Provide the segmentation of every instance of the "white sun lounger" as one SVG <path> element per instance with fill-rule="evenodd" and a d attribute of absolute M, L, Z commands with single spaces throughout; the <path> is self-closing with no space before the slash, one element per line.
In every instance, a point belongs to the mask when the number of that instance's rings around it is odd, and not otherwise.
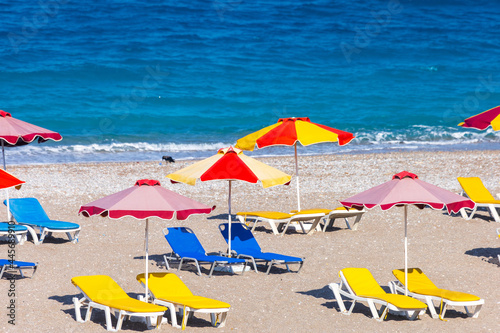
<path fill-rule="evenodd" d="M 236 214 L 236 216 L 242 224 L 245 224 L 253 222 L 254 224 L 251 230 L 253 232 L 259 222 L 268 222 L 274 234 L 283 236 L 285 234 L 291 223 L 298 222 L 303 233 L 307 234 L 311 234 L 316 230 L 321 230 L 319 224 L 321 220 L 326 214 L 322 212 L 318 213 L 302 213 L 304 212 L 288 214 L 290 213 L 266 211 L 257 211 L 253 212 L 240 212 Z M 307 221 L 312 221 L 310 228 L 307 228 L 303 223 Z M 254 220 L 248 220 L 249 218 Z"/>

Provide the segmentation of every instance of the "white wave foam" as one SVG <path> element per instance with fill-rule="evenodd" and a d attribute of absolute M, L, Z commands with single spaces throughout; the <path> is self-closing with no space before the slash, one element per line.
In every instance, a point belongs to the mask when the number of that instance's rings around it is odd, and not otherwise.
<path fill-rule="evenodd" d="M 162 155 L 169 155 L 179 160 L 200 159 L 213 155 L 219 148 L 226 147 L 231 144 L 222 142 L 162 143 L 138 142 L 119 142 L 65 145 L 64 141 L 57 143 L 34 144 L 6 149 L 7 164 L 29 164 L 48 163 L 142 161 L 160 161 Z M 355 134 L 356 138 L 349 145 L 340 147 L 336 144 L 323 143 L 299 148 L 299 154 L 304 155 L 383 152 L 397 150 L 478 149 L 500 149 L 500 132 L 495 132 L 491 129 L 481 131 L 435 126 L 415 125 L 406 130 L 400 130 L 360 131 Z M 255 157 L 293 155 L 291 147 L 281 146 L 255 150 L 251 152 L 246 152 L 247 155 Z"/>
<path fill-rule="evenodd" d="M 220 148 L 229 146 L 230 144 L 220 142 L 214 143 L 149 143 L 145 142 L 129 143 L 118 143 L 114 142 L 107 144 L 102 143 L 100 144 L 80 145 L 82 144 L 70 145 L 44 146 L 40 148 L 48 153 L 78 153 L 82 154 L 105 153 L 138 152 L 182 152 L 205 151 L 215 151 Z M 31 146 L 26 146 L 26 151 L 24 152 L 29 154 L 32 151 L 40 151 L 39 147 L 33 145 Z"/>

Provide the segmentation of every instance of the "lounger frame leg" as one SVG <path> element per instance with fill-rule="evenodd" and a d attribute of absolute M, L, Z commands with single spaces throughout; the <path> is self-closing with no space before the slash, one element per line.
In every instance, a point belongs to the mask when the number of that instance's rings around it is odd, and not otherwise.
<path fill-rule="evenodd" d="M 358 226 L 362 216 L 362 214 L 358 214 L 360 215 L 357 215 L 351 229 L 350 225 L 349 227 L 349 223 L 346 217 L 345 221 L 346 219 L 346 223 L 349 229 L 353 230 L 357 230 Z"/>
<path fill-rule="evenodd" d="M 77 244 L 79 242 L 79 238 L 80 230 L 76 230 L 78 231 L 75 231 L 75 233 L 73 237 L 70 232 L 66 232 L 66 234 L 68 238 L 72 243 Z"/>
<path fill-rule="evenodd" d="M 468 306 L 464 306 L 466 312 L 468 316 L 474 318 L 478 318 L 479 313 L 482 307 L 482 304 L 478 304 L 480 305 L 476 305 L 474 310 L 473 312 L 469 311 Z"/>
<path fill-rule="evenodd" d="M 477 206 L 475 206 L 473 210 L 472 210 L 470 214 L 467 214 L 467 212 L 465 208 L 461 208 L 460 211 L 461 216 L 466 220 L 471 220 L 473 217 L 477 209 Z"/>
<path fill-rule="evenodd" d="M 367 302 L 371 311 L 373 318 L 380 322 L 383 321 L 389 309 L 387 306 L 383 305 L 381 307 L 379 311 L 377 309 L 373 301 L 372 301 L 368 299 Z"/>
<path fill-rule="evenodd" d="M 48 233 L 48 230 L 45 228 L 40 228 L 41 230 L 39 238 L 39 244 L 43 243 L 44 240 Z"/>
<path fill-rule="evenodd" d="M 496 221 L 494 222 L 500 222 L 500 217 L 498 213 L 497 208 L 495 205 L 489 204 L 488 206 L 491 217 Z"/>
<path fill-rule="evenodd" d="M 75 315 L 76 321 L 82 323 L 88 320 L 87 316 L 88 317 L 90 318 L 89 314 L 90 310 L 89 308 L 87 311 L 87 315 L 85 321 L 81 319 L 81 307 L 84 305 L 88 305 L 88 302 L 84 303 L 84 301 L 87 299 L 85 298 L 78 299 L 77 297 L 73 297 L 73 300 L 72 298 L 75 308 Z"/>
<path fill-rule="evenodd" d="M 166 270 L 169 270 L 170 268 L 167 257 L 166 255 L 163 255 L 164 261 L 166 268 Z"/>
<path fill-rule="evenodd" d="M 211 321 L 212 326 L 219 328 L 220 328 L 224 327 L 226 323 L 227 313 L 228 312 L 224 312 L 220 313 L 210 313 Z M 220 317 L 218 321 L 217 318 L 219 317 L 220 314 Z"/>
<path fill-rule="evenodd" d="M 26 225 L 25 226 L 27 227 L 28 231 L 30 234 L 32 238 L 35 245 L 37 245 L 41 244 L 41 241 L 39 241 L 38 235 L 35 229 L 30 226 Z"/>
<path fill-rule="evenodd" d="M 346 308 L 343 300 L 340 294 L 341 284 L 342 283 L 333 283 L 329 284 L 330 289 L 332 290 L 336 299 L 338 305 L 342 314 L 349 315 L 350 315 L 354 307 L 356 301 L 352 299 L 352 303 L 350 308 L 348 312 Z"/>
<path fill-rule="evenodd" d="M 210 271 L 208 276 L 209 278 L 211 277 L 213 272 L 216 265 L 216 262 L 213 262 L 211 266 Z M 198 270 L 199 272 L 199 267 L 197 263 Z M 201 276 L 201 271 L 200 274 Z"/>
<path fill-rule="evenodd" d="M 302 260 L 299 265 L 299 267 L 297 271 L 297 273 L 299 273 L 303 266 L 304 262 L 304 260 Z"/>
<path fill-rule="evenodd" d="M 258 273 L 258 268 L 257 270 L 256 262 L 254 257 L 249 255 L 240 254 L 236 256 L 236 258 L 241 259 L 241 258 L 245 258 L 251 260 L 251 262 L 255 272 Z M 243 271 L 243 273 L 246 267 L 246 263 L 245 262 L 245 267 Z"/>

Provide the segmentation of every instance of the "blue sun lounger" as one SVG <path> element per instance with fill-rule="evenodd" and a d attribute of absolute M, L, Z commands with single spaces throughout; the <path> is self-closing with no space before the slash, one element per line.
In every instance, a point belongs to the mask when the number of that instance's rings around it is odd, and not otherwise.
<path fill-rule="evenodd" d="M 5 273 L 18 271 L 22 277 L 25 277 L 23 273 L 23 269 L 32 269 L 33 271 L 31 276 L 32 278 L 35 273 L 38 266 L 38 265 L 39 264 L 31 262 L 15 261 L 12 262 L 6 259 L 0 259 L 0 268 L 1 266 L 0 275 L 0 280 L 4 274 Z"/>
<path fill-rule="evenodd" d="M 262 252 L 261 248 L 249 228 L 240 223 L 233 223 L 231 227 L 231 250 L 237 254 L 237 258 L 248 258 L 252 260 L 254 269 L 257 273 L 256 261 L 266 262 L 267 272 L 268 275 L 273 265 L 281 264 L 285 264 L 289 270 L 288 264 L 299 264 L 298 273 L 303 266 L 303 258 L 295 257 L 269 252 Z M 228 223 L 224 223 L 218 226 L 227 243 L 229 239 L 228 232 Z"/>
<path fill-rule="evenodd" d="M 10 224 L 6 222 L 0 222 L 0 237 L 3 237 L 10 242 L 9 235 L 13 235 L 15 242 L 21 245 L 25 242 L 27 238 L 27 234 L 28 230 L 26 226 L 24 226 L 16 224 Z"/>
<path fill-rule="evenodd" d="M 165 237 L 173 251 L 170 256 L 164 255 L 165 264 L 167 269 L 169 268 L 168 260 L 180 260 L 178 270 L 181 269 L 183 262 L 190 260 L 195 262 L 199 276 L 201 273 L 199 263 L 211 263 L 209 275 L 210 278 L 216 265 L 244 265 L 242 273 L 246 270 L 246 260 L 215 255 L 207 255 L 205 250 L 192 230 L 184 227 L 173 227 L 162 229 Z"/>
<path fill-rule="evenodd" d="M 40 203 L 36 198 L 17 198 L 9 200 L 10 211 L 17 223 L 26 226 L 36 245 L 42 244 L 47 234 L 65 232 L 70 241 L 76 244 L 78 242 L 78 238 L 80 231 L 80 225 L 74 223 L 61 221 L 52 220 L 48 217 Z M 38 236 L 35 228 L 39 228 L 39 236 Z M 7 205 L 6 199 L 3 204 Z M 70 234 L 74 232 L 73 236 Z"/>

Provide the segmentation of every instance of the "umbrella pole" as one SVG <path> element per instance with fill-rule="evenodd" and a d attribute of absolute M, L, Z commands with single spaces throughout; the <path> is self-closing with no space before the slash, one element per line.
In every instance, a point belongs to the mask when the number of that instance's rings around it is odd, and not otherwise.
<path fill-rule="evenodd" d="M 148 302 L 148 219 L 146 219 L 145 234 L 145 246 L 146 258 L 145 277 L 145 302 Z"/>
<path fill-rule="evenodd" d="M 408 205 L 405 205 L 404 208 L 405 229 L 404 248 L 405 246 L 405 296 L 408 296 L 408 267 L 407 260 L 408 262 L 407 249 L 407 213 Z"/>
<path fill-rule="evenodd" d="M 299 182 L 299 173 L 298 164 L 297 147 L 297 143 L 296 141 L 294 145 L 295 149 L 295 161 L 296 171 L 297 189 L 297 198 L 298 212 L 300 212 L 301 211 L 300 202 Z"/>
<path fill-rule="evenodd" d="M 228 255 L 230 258 L 231 254 L 231 222 L 232 224 L 231 217 L 231 194 L 232 180 L 229 180 L 229 186 L 228 205 L 228 236 L 229 234 L 228 241 Z"/>
<path fill-rule="evenodd" d="M 6 169 L 5 155 L 4 146 L 4 140 L 0 140 L 1 141 L 2 149 L 3 163 L 3 167 L 5 171 Z"/>
<path fill-rule="evenodd" d="M 8 222 L 12 221 L 11 220 L 10 206 L 9 195 L 8 189 L 7 188 L 5 189 L 6 197 L 8 218 Z M 1 142 L 2 148 L 3 166 L 4 170 L 6 171 L 5 153 L 4 146 L 4 140 L 0 140 Z"/>

